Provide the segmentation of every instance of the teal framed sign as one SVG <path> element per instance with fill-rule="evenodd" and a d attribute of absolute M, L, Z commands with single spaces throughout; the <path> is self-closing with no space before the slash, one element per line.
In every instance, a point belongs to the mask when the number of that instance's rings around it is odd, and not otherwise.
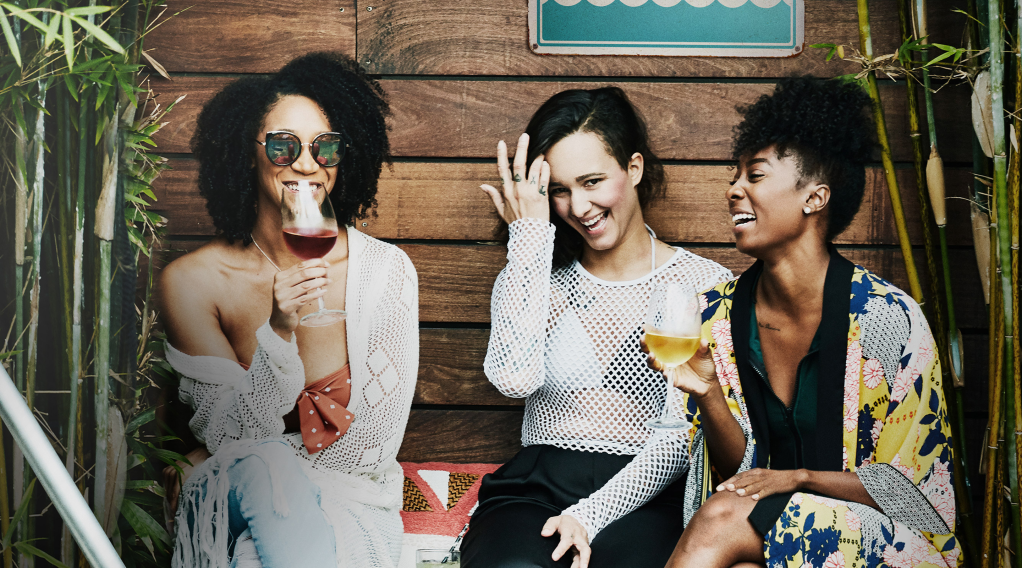
<path fill-rule="evenodd" d="M 804 0 L 529 0 L 529 22 L 530 44 L 534 52 L 542 54 L 714 56 L 744 57 L 789 57 L 802 52 L 804 40 Z"/>

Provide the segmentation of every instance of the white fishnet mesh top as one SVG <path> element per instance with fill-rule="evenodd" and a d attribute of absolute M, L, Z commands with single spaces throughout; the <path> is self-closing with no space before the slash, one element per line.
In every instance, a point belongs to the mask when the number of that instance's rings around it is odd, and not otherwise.
<path fill-rule="evenodd" d="M 668 394 L 675 414 L 683 417 L 678 389 L 668 389 L 663 374 L 650 370 L 638 343 L 652 290 L 661 282 L 684 282 L 701 291 L 732 278 L 730 271 L 716 263 L 679 248 L 668 262 L 638 280 L 611 283 L 592 276 L 578 263 L 551 272 L 555 226 L 536 219 L 520 219 L 509 226 L 508 263 L 495 282 L 491 303 L 492 328 L 485 363 L 485 375 L 506 397 L 527 397 L 522 434 L 522 445 L 547 444 L 566 449 L 636 456 L 632 461 L 597 492 L 564 511 L 584 524 L 590 541 L 611 522 L 640 507 L 685 471 L 689 461 L 687 435 L 677 431 L 656 431 L 645 428 L 645 422 L 661 414 Z"/>
<path fill-rule="evenodd" d="M 321 507 L 335 530 L 339 567 L 392 568 L 398 564 L 404 528 L 399 513 L 402 501 L 403 471 L 395 459 L 402 441 L 415 388 L 419 353 L 418 332 L 418 292 L 416 271 L 402 250 L 348 228 L 349 258 L 346 295 L 347 339 L 352 387 L 348 408 L 356 417 L 340 440 L 310 456 L 303 446 L 300 433 L 284 434 L 283 416 L 293 408 L 306 380 L 296 342 L 285 342 L 265 324 L 256 332 L 259 346 L 247 373 L 235 362 L 216 357 L 191 357 L 167 345 L 167 359 L 182 375 L 179 398 L 196 410 L 189 427 L 213 454 L 237 440 L 283 437 L 289 442 L 308 477 L 321 488 Z"/>

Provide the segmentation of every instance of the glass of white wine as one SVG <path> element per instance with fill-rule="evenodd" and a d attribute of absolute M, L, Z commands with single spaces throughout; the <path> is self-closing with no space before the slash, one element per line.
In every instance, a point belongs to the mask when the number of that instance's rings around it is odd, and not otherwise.
<path fill-rule="evenodd" d="M 665 376 L 670 375 L 669 370 L 687 362 L 699 348 L 701 337 L 701 314 L 698 297 L 695 289 L 689 285 L 676 282 L 666 282 L 657 285 L 652 294 L 646 320 L 646 328 L 645 341 L 650 351 L 665 367 Z M 691 426 L 688 421 L 674 416 L 671 412 L 670 397 L 672 385 L 669 377 L 667 383 L 667 395 L 662 416 L 646 423 L 647 427 L 655 429 L 683 429 Z"/>

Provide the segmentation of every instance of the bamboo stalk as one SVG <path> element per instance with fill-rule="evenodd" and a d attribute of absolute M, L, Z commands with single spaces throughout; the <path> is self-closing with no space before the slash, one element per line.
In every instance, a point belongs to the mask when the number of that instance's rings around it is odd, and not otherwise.
<path fill-rule="evenodd" d="M 933 241 L 933 228 L 930 218 L 930 200 L 927 190 L 922 139 L 920 128 L 918 101 L 916 85 L 911 76 L 906 76 L 906 83 L 909 123 L 909 134 L 913 150 L 913 161 L 916 177 L 917 197 L 919 206 L 924 248 L 930 280 L 930 294 L 932 298 L 940 297 L 940 276 L 937 265 L 937 257 Z M 946 341 L 943 310 L 939 301 L 922 306 L 931 314 L 933 331 L 937 345 L 944 345 Z M 908 12 L 908 4 L 911 0 L 898 1 L 900 28 L 903 42 L 913 39 L 912 27 Z M 912 59 L 902 61 L 909 75 L 915 63 Z M 938 349 L 943 369 L 948 367 L 946 356 Z"/>
<path fill-rule="evenodd" d="M 99 240 L 99 265 L 97 305 L 97 341 L 95 365 L 95 418 L 96 426 L 95 469 L 93 503 L 94 510 L 102 525 L 106 527 L 105 510 L 106 497 L 110 394 L 109 375 L 110 371 L 111 267 L 111 260 L 118 164 L 117 139 L 119 113 L 115 109 L 102 136 L 103 152 L 102 188 L 96 208 L 95 223 L 95 233 Z"/>
<path fill-rule="evenodd" d="M 1003 96 L 1003 58 L 1002 17 L 998 0 L 991 0 L 989 17 L 991 82 L 991 95 L 994 137 L 994 158 L 993 195 L 994 213 L 991 218 L 996 218 L 994 233 L 997 251 L 996 280 L 1000 287 L 1000 323 L 998 340 L 1001 362 L 998 366 L 1003 378 L 1006 397 L 1014 394 L 1013 338 L 1008 334 L 1013 328 L 1013 295 L 1011 287 L 1010 270 L 1007 265 L 1011 258 L 1011 246 L 1008 193 L 1006 182 L 1006 153 Z M 1011 489 L 1012 519 L 1019 519 L 1017 463 L 1015 453 L 1015 443 L 1008 444 L 1008 482 Z M 1018 522 L 1013 522 L 1013 538 L 1016 548 L 1022 547 L 1022 534 Z M 1014 416 L 1015 403 L 1013 398 L 1005 402 Z M 1014 432 L 1015 421 L 1012 415 L 1009 425 Z M 1022 554 L 1016 554 L 1016 559 L 1022 562 Z"/>
<path fill-rule="evenodd" d="M 919 304 L 925 303 L 912 251 L 894 168 L 884 115 L 880 100 L 874 73 L 870 72 L 867 76 L 868 91 L 873 101 L 873 109 L 879 140 L 882 150 L 881 155 L 902 253 L 912 297 Z M 868 60 L 872 60 L 873 54 L 869 21 L 868 0 L 857 0 L 860 42 L 861 50 Z"/>
<path fill-rule="evenodd" d="M 989 349 L 989 377 L 988 381 L 989 397 L 989 424 L 987 432 L 986 475 L 984 497 L 984 513 L 981 548 L 981 568 L 990 568 L 991 554 L 999 554 L 999 537 L 996 537 L 996 524 L 997 510 L 1002 502 L 1000 486 L 996 482 L 998 474 L 999 445 L 1002 423 L 1002 375 L 1000 367 L 1002 359 L 998 339 L 999 325 L 1004 322 L 999 318 L 1000 288 L 992 288 L 991 293 L 991 304 L 988 316 L 990 334 Z M 991 257 L 996 256 L 996 250 L 991 248 Z M 995 264 L 992 259 L 991 266 Z"/>

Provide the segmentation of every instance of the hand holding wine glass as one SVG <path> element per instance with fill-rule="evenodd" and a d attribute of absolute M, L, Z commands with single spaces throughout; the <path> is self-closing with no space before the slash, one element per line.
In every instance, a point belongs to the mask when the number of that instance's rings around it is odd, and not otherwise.
<path fill-rule="evenodd" d="M 698 298 L 695 291 L 691 286 L 675 282 L 660 283 L 652 293 L 646 321 L 646 333 L 644 339 L 644 345 L 649 351 L 665 368 L 665 375 L 669 375 L 670 370 L 687 362 L 700 347 L 701 316 Z M 670 411 L 670 405 L 665 401 L 663 416 L 647 423 L 648 427 L 656 429 L 681 429 L 690 425 L 687 421 L 673 416 Z M 668 401 L 671 394 L 668 389 Z"/>
<path fill-rule="evenodd" d="M 285 185 L 281 201 L 282 226 L 284 242 L 292 254 L 306 261 L 322 258 L 334 248 L 338 234 L 338 227 L 333 209 L 324 187 L 318 184 L 313 186 L 306 181 Z M 324 290 L 320 289 L 315 297 L 311 291 L 308 296 L 317 298 L 319 310 L 301 318 L 300 324 L 309 327 L 319 327 L 335 324 L 346 318 L 345 310 L 326 310 L 323 299 Z"/>

